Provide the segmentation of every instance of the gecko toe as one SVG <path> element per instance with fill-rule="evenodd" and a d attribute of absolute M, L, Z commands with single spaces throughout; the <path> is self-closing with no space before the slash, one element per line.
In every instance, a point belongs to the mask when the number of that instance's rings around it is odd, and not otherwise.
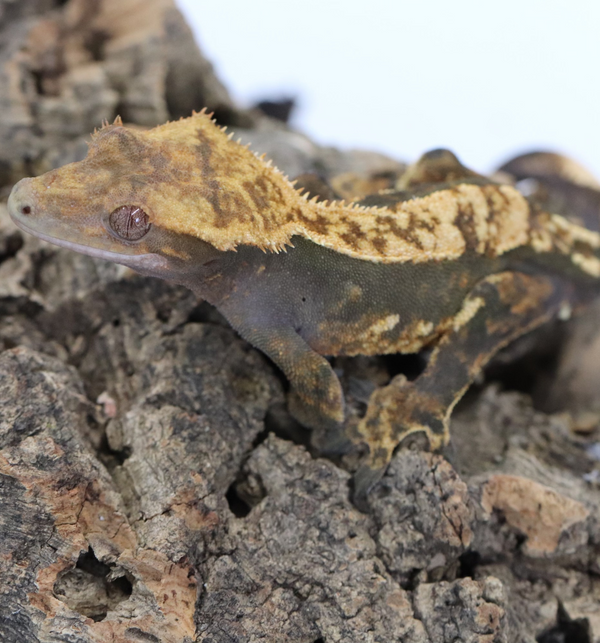
<path fill-rule="evenodd" d="M 352 451 L 356 446 L 349 438 L 343 424 L 331 424 L 319 430 L 313 431 L 311 439 L 312 446 L 318 451 L 319 455 L 326 457 L 333 457 L 345 455 Z"/>
<path fill-rule="evenodd" d="M 353 504 L 363 513 L 367 513 L 369 509 L 368 497 L 371 491 L 380 480 L 385 472 L 386 467 L 374 469 L 364 463 L 355 473 L 351 482 L 351 496 Z"/>

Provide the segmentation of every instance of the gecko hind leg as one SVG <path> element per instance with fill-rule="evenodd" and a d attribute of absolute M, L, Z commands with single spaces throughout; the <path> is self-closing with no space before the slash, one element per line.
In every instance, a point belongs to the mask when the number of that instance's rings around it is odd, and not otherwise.
<path fill-rule="evenodd" d="M 395 377 L 390 384 L 375 391 L 371 396 L 365 416 L 358 425 L 359 438 L 369 446 L 369 454 L 353 477 L 353 499 L 358 508 L 365 508 L 368 493 L 384 473 L 396 447 L 410 434 L 424 432 L 433 451 L 444 446 L 449 442 L 449 419 L 453 408 L 478 373 L 497 351 L 519 336 L 539 326 L 556 314 L 563 303 L 569 300 L 568 286 L 560 280 L 546 276 L 535 276 L 514 272 L 505 272 L 489 276 L 477 284 L 466 299 L 460 312 L 449 321 L 448 329 L 432 353 L 425 371 L 411 383 L 402 375 Z"/>

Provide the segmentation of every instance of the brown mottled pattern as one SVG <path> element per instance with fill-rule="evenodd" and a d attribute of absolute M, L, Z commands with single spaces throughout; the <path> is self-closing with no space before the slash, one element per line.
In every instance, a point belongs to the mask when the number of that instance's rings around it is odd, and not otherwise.
<path fill-rule="evenodd" d="M 513 175 L 516 179 L 537 178 L 546 181 L 558 178 L 578 185 L 595 189 L 600 188 L 600 182 L 584 167 L 572 159 L 560 154 L 548 152 L 532 152 L 515 157 L 500 167 L 499 171 Z"/>
<path fill-rule="evenodd" d="M 436 184 L 473 178 L 482 178 L 480 175 L 465 167 L 451 151 L 446 149 L 435 149 L 424 154 L 407 169 L 397 182 L 396 187 L 400 190 L 409 190 L 417 186 L 425 184 Z"/>
<path fill-rule="evenodd" d="M 90 236 L 94 236 L 92 220 L 127 204 L 143 208 L 152 222 L 168 230 L 197 237 L 224 251 L 246 244 L 277 252 L 289 245 L 292 236 L 298 235 L 343 254 L 374 262 L 393 263 L 412 262 L 416 263 L 458 258 L 469 248 L 481 254 L 497 256 L 523 245 L 530 244 L 537 249 L 549 244 L 565 252 L 570 252 L 576 239 L 571 231 L 550 220 L 554 229 L 541 236 L 531 229 L 531 211 L 525 199 L 511 186 L 468 181 L 473 173 L 451 170 L 465 175 L 465 182 L 455 182 L 412 197 L 405 192 L 387 196 L 385 207 L 364 207 L 336 202 L 325 203 L 306 200 L 278 170 L 268 165 L 245 147 L 232 141 L 206 114 L 202 113 L 146 131 L 125 128 L 118 122 L 105 128 L 94 136 L 87 158 L 34 180 L 33 187 L 41 205 L 55 203 L 62 219 L 80 220 L 82 213 L 90 215 Z M 582 250 L 579 264 L 589 266 L 588 253 Z"/>
<path fill-rule="evenodd" d="M 415 321 L 403 328 L 398 314 L 390 314 L 382 318 L 375 314 L 367 314 L 350 326 L 346 323 L 329 320 L 323 323 L 320 334 L 326 347 L 323 353 L 350 356 L 372 354 L 415 353 L 431 343 L 447 330 L 451 320 L 445 320 L 438 325 L 420 320 Z"/>
<path fill-rule="evenodd" d="M 377 237 L 373 238 L 372 243 L 374 247 L 380 254 L 386 254 L 387 241 L 385 237 L 382 235 Z"/>
<path fill-rule="evenodd" d="M 479 239 L 475 223 L 475 215 L 473 207 L 471 203 L 461 208 L 460 207 L 455 221 L 465 240 L 467 248 L 474 250 L 478 249 Z"/>

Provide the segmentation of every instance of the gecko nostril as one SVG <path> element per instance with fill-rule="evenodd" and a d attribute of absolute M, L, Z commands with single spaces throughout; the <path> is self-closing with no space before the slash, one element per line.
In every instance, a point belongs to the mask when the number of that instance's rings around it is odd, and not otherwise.
<path fill-rule="evenodd" d="M 29 205 L 25 205 L 21 207 L 21 212 L 23 215 L 27 215 L 31 214 L 31 208 Z"/>

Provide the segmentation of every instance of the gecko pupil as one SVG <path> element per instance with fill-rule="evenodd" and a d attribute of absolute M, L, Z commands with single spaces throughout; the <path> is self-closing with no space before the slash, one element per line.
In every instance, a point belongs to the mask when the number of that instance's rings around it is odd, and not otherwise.
<path fill-rule="evenodd" d="M 126 240 L 135 241 L 140 239 L 147 234 L 151 226 L 148 215 L 140 208 L 136 206 L 129 205 L 119 207 L 110 214 L 109 220 L 109 224 L 113 232 L 118 236 Z"/>

